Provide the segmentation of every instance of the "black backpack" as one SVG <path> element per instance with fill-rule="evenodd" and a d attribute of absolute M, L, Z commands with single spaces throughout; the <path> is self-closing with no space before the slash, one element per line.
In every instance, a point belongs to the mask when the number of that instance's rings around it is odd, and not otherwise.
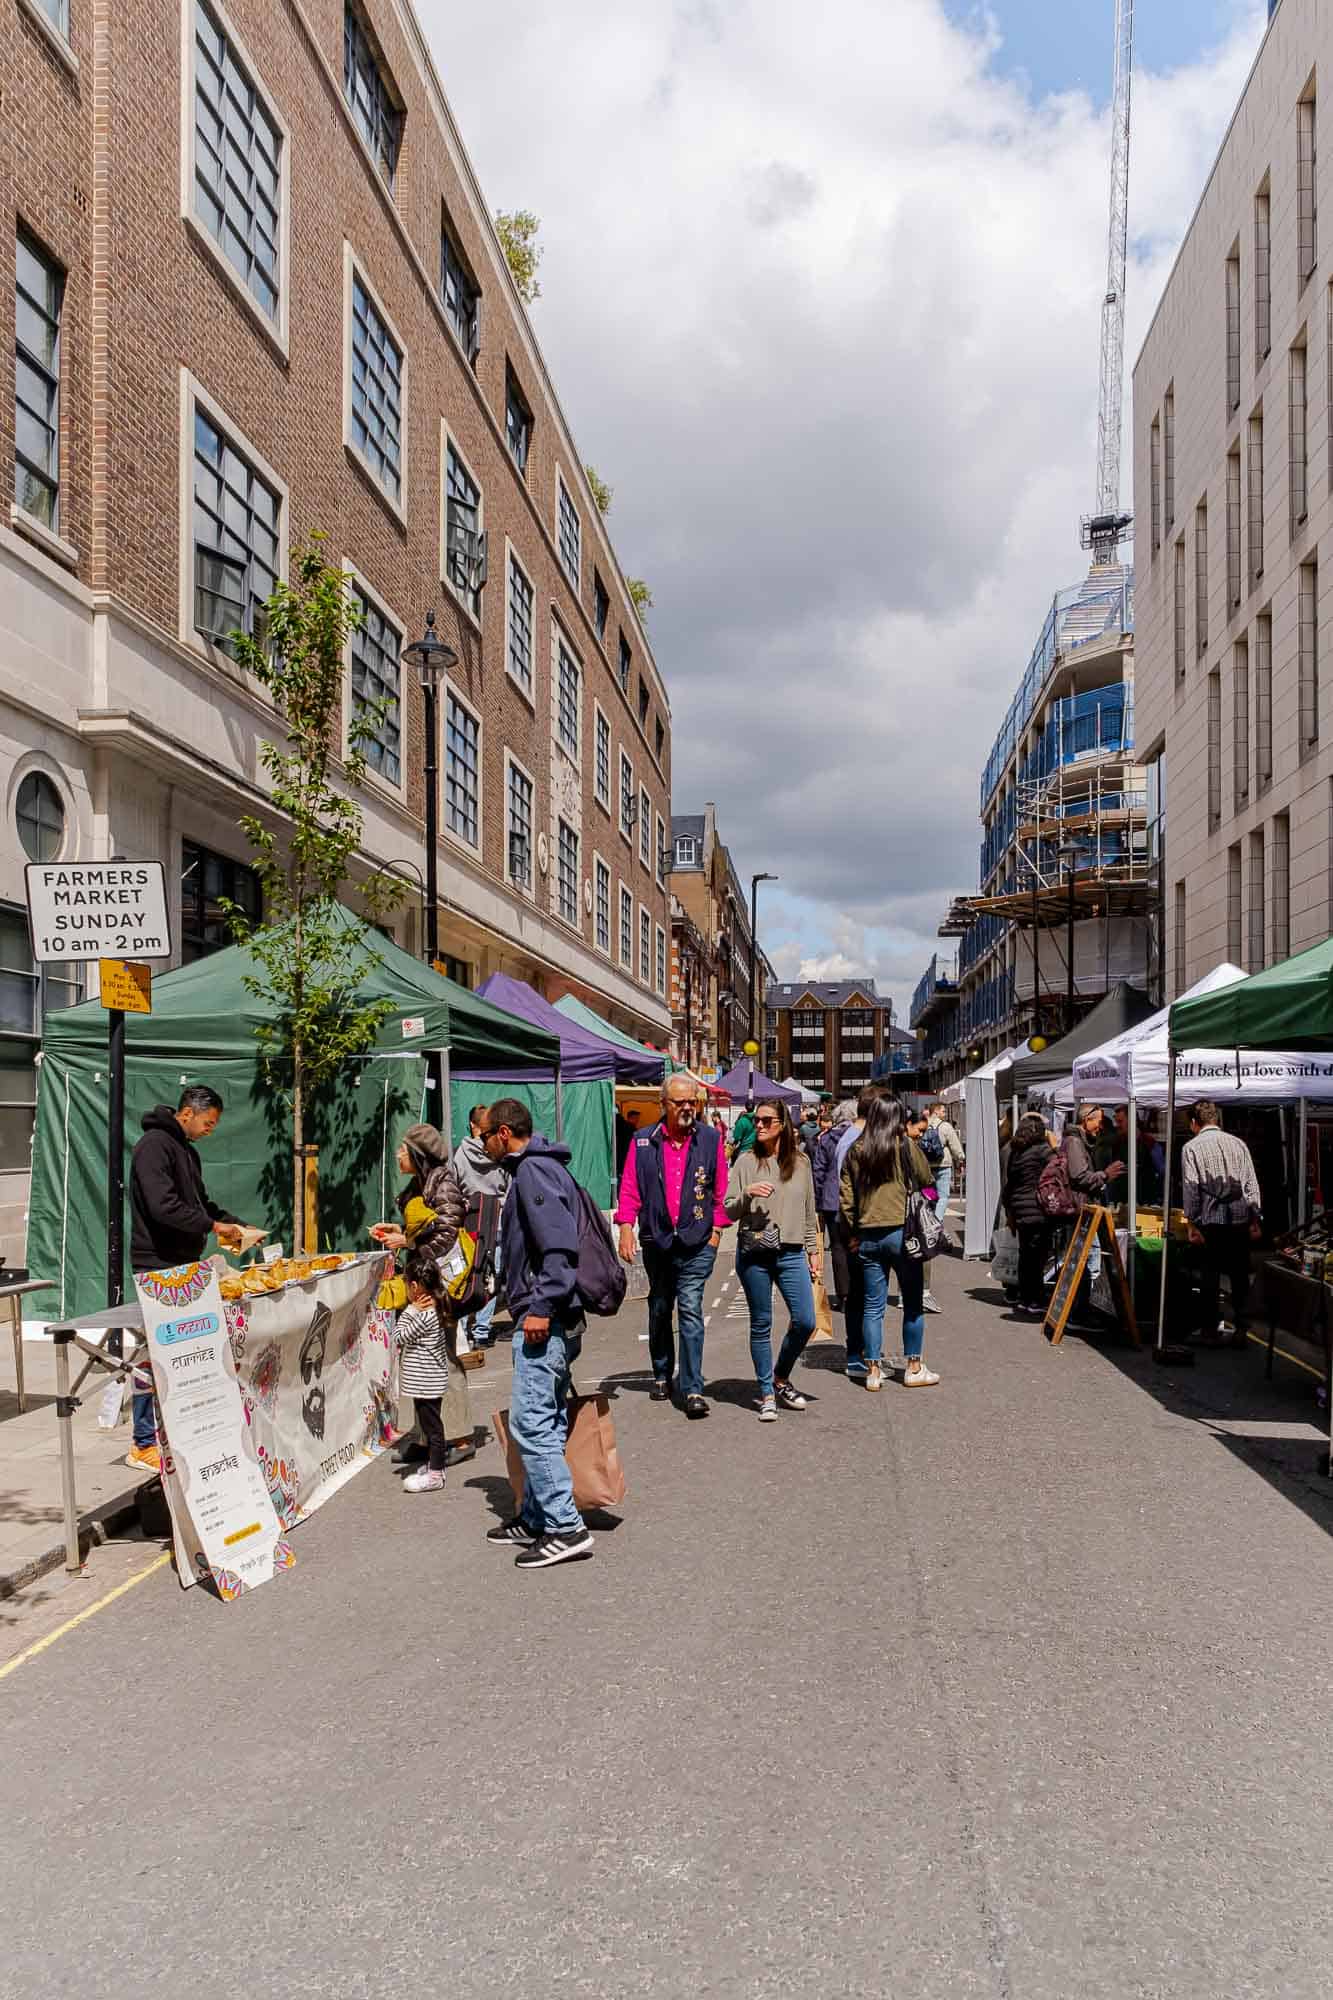
<path fill-rule="evenodd" d="M 624 1302 L 627 1286 L 627 1270 L 617 1253 L 608 1223 L 586 1188 L 575 1182 L 578 1199 L 578 1255 L 576 1289 L 585 1312 L 592 1316 L 614 1317 Z"/>

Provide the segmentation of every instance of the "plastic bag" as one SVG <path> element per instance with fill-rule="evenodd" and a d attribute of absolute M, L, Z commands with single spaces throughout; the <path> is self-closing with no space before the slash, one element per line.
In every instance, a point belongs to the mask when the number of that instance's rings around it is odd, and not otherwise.
<path fill-rule="evenodd" d="M 1017 1235 L 1002 1223 L 996 1226 L 993 1240 L 994 1250 L 990 1273 L 995 1284 L 1006 1289 L 1017 1287 L 1019 1272 Z"/>

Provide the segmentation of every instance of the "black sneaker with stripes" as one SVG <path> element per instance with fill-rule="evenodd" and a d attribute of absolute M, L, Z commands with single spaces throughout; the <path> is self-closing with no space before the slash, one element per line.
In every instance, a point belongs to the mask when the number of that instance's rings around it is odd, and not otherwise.
<path fill-rule="evenodd" d="M 515 1558 L 515 1567 L 531 1569 L 589 1558 L 594 1554 L 593 1536 L 585 1526 L 577 1530 L 548 1534 L 531 1546 L 521 1550 Z"/>
<path fill-rule="evenodd" d="M 541 1538 L 517 1517 L 488 1531 L 486 1538 L 489 1545 L 525 1550 L 533 1547 Z"/>

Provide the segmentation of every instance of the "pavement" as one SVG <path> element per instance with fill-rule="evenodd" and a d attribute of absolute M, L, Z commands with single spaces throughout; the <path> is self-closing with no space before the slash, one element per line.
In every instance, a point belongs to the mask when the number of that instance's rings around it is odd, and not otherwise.
<path fill-rule="evenodd" d="M 1315 1381 L 1289 1363 L 1266 1385 L 1260 1351 L 1211 1355 L 1178 1375 L 1124 1349 L 1068 1338 L 1058 1350 L 1005 1310 L 983 1266 L 938 1263 L 927 1353 L 944 1378 L 938 1390 L 868 1395 L 841 1375 L 841 1345 L 815 1347 L 798 1375 L 810 1407 L 762 1427 L 755 1418 L 744 1312 L 725 1264 L 710 1291 L 708 1422 L 650 1402 L 641 1305 L 592 1330 L 578 1378 L 608 1381 L 630 1489 L 619 1520 L 599 1523 L 594 1561 L 527 1575 L 482 1540 L 509 1497 L 493 1446 L 434 1495 L 409 1498 L 381 1459 L 295 1534 L 296 1568 L 230 1606 L 179 1588 L 151 1546 L 112 1543 L 52 1602 L 12 1600 L 0 1638 L 0 1770 L 41 1773 L 0 1825 L 0 1897 L 11 1912 L 0 1990 L 43 1996 L 380 1996 L 420 1987 L 461 1995 L 818 1995 L 1009 2000 L 1324 2000 L 1333 1924 L 1328 1884 L 1333 1825 L 1323 1741 L 1333 1490 L 1321 1473 Z M 482 1402 L 505 1395 L 503 1349 L 472 1380 Z"/>

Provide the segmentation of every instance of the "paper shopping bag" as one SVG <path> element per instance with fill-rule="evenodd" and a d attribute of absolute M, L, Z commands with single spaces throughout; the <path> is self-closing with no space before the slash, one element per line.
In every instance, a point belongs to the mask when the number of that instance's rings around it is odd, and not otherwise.
<path fill-rule="evenodd" d="M 812 1336 L 812 1342 L 832 1341 L 834 1337 L 832 1315 L 827 1293 L 821 1278 L 813 1278 L 813 1284 L 816 1318 L 815 1330 Z"/>
<path fill-rule="evenodd" d="M 581 1512 L 603 1510 L 617 1506 L 626 1498 L 627 1487 L 607 1397 L 601 1393 L 570 1398 L 570 1427 L 564 1456 L 572 1474 L 575 1504 Z M 510 1431 L 508 1409 L 495 1411 L 492 1424 L 506 1454 L 507 1472 L 517 1507 L 521 1507 L 525 1485 L 522 1461 Z"/>

